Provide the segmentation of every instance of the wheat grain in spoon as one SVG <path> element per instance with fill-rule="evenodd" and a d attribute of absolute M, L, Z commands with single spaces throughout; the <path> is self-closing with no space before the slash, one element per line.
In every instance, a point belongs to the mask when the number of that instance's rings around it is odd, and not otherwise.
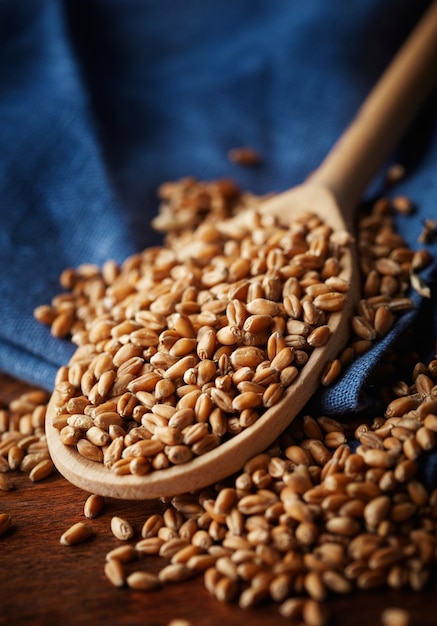
<path fill-rule="evenodd" d="M 305 183 L 265 202 L 261 210 L 266 219 L 271 216 L 287 225 L 299 214 L 315 213 L 337 233 L 353 232 L 353 217 L 360 197 L 369 182 L 383 164 L 437 79 L 437 4 L 433 3 L 370 94 L 349 127 L 319 167 Z M 122 499 L 142 499 L 169 496 L 198 489 L 221 479 L 239 470 L 250 457 L 264 450 L 279 436 L 312 396 L 319 384 L 320 376 L 325 367 L 339 352 L 347 340 L 350 317 L 354 304 L 357 279 L 354 246 L 346 247 L 342 257 L 342 276 L 350 285 L 347 303 L 343 310 L 330 316 L 329 325 L 332 333 L 327 345 L 314 351 L 295 382 L 288 388 L 281 401 L 265 411 L 256 423 L 211 451 L 186 463 L 140 476 L 114 474 L 102 464 L 85 459 L 75 449 L 62 443 L 52 421 L 58 409 L 52 397 L 48 408 L 46 430 L 50 453 L 57 468 L 69 481 L 86 491 Z M 249 223 L 254 215 L 250 212 L 232 221 L 232 228 L 237 228 L 239 223 Z M 230 223 L 218 226 L 225 232 Z"/>

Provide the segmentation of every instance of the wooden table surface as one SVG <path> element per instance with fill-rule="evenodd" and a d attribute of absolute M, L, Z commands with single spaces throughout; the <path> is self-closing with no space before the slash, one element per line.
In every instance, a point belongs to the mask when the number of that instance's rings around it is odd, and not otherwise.
<path fill-rule="evenodd" d="M 12 528 L 0 538 L 0 624 L 40 626 L 44 625 L 65 626 L 76 624 L 109 625 L 129 625 L 166 626 L 176 618 L 188 620 L 193 626 L 240 625 L 245 622 L 253 626 L 283 626 L 291 622 L 280 616 L 275 605 L 271 604 L 250 611 L 216 601 L 205 589 L 201 577 L 151 592 L 141 592 L 113 587 L 105 577 L 103 569 L 106 553 L 121 543 L 112 536 L 109 526 L 112 515 L 119 515 L 129 520 L 140 534 L 142 524 L 148 515 L 161 509 L 161 502 L 132 502 L 108 501 L 102 514 L 90 522 L 96 533 L 93 539 L 83 544 L 67 547 L 60 544 L 60 535 L 73 523 L 85 520 L 83 506 L 88 494 L 74 487 L 58 474 L 38 483 L 32 483 L 26 474 L 14 472 L 12 476 L 15 487 L 12 491 L 0 491 L 0 512 L 9 513 L 13 520 Z M 437 626 L 437 576 L 428 587 L 422 592 L 396 591 L 363 592 L 344 597 L 334 597 L 328 604 L 333 626 L 378 626 L 381 622 L 381 611 L 388 606 L 409 609 L 412 626 Z M 25 384 L 0 375 L 0 395 L 4 402 L 26 389 Z M 157 570 L 158 560 L 150 558 L 140 562 L 142 567 Z"/>

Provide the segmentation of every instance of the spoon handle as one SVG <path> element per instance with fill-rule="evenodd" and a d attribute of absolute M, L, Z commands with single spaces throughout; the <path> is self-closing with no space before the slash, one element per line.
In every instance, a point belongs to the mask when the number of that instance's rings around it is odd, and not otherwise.
<path fill-rule="evenodd" d="M 316 171 L 311 175 L 310 182 L 328 188 L 333 194 L 344 216 L 346 224 L 350 225 L 354 209 L 367 185 L 383 164 L 437 80 L 437 1 L 434 0 L 366 99 L 351 124 L 342 135 Z"/>

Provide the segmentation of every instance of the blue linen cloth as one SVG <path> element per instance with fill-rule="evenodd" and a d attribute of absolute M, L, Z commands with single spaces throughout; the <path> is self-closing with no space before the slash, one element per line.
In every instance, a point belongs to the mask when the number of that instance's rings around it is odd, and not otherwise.
<path fill-rule="evenodd" d="M 157 212 L 156 189 L 161 182 L 191 175 L 206 180 L 232 176 L 242 188 L 261 194 L 283 190 L 302 181 L 322 161 L 428 3 L 416 0 L 361 0 L 354 2 L 315 0 L 207 0 L 161 1 L 137 0 L 1 0 L 0 13 L 0 370 L 51 390 L 57 368 L 68 361 L 75 348 L 69 341 L 56 339 L 32 317 L 34 306 L 47 303 L 60 291 L 57 278 L 63 269 L 87 262 L 101 264 L 110 257 L 120 262 L 131 254 L 162 240 L 148 225 Z M 394 157 L 406 165 L 408 176 L 395 191 L 410 196 L 418 208 L 416 215 L 398 219 L 398 229 L 414 250 L 425 219 L 436 218 L 437 174 L 436 96 L 424 108 Z M 364 383 L 383 353 L 404 328 L 414 324 L 424 357 L 434 354 L 437 304 L 434 288 L 432 298 L 425 301 L 414 294 L 418 311 L 408 313 L 385 340 L 351 367 L 343 380 L 318 398 L 324 412 L 338 415 L 367 410 L 374 399 Z M 252 145 L 262 156 L 262 164 L 255 169 L 240 168 L 227 159 L 229 148 Z M 435 286 L 436 268 L 435 262 L 421 275 L 431 287 Z M 378 179 L 368 193 L 378 190 Z M 435 242 L 429 248 L 437 256 Z"/>

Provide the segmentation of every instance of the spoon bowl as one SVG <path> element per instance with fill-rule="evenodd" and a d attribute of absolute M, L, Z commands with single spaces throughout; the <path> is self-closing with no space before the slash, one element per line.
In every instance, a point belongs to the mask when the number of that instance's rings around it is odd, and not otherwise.
<path fill-rule="evenodd" d="M 196 490 L 223 479 L 239 470 L 249 458 L 265 449 L 281 434 L 318 388 L 322 372 L 328 362 L 335 357 L 347 341 L 350 318 L 356 298 L 357 276 L 353 246 L 346 246 L 342 256 L 342 270 L 340 277 L 348 282 L 350 286 L 347 301 L 341 312 L 331 313 L 328 323 L 332 335 L 326 346 L 313 351 L 298 377 L 286 390 L 281 400 L 263 413 L 254 424 L 212 450 L 181 465 L 175 465 L 163 470 L 153 471 L 145 476 L 127 475 L 118 475 L 108 469 L 101 463 L 88 460 L 79 454 L 75 447 L 64 445 L 60 439 L 59 432 L 51 423 L 57 409 L 53 395 L 49 404 L 46 425 L 46 433 L 50 452 L 57 468 L 69 481 L 87 491 L 110 497 L 133 500 L 165 497 Z M 321 187 L 305 185 L 268 200 L 262 210 L 271 216 L 287 207 L 287 215 L 306 214 L 309 206 L 317 206 L 317 211 L 336 233 L 345 233 L 343 220 L 329 191 Z M 240 223 L 250 219 L 250 215 L 246 214 L 237 218 Z"/>

